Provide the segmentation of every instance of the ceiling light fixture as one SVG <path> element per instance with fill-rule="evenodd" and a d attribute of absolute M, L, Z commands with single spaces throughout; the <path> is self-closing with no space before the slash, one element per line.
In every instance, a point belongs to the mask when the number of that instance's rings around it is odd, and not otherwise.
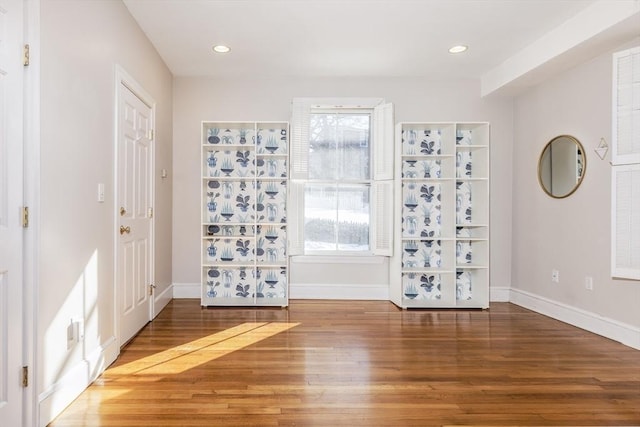
<path fill-rule="evenodd" d="M 226 53 L 230 52 L 231 49 L 227 46 L 223 45 L 216 45 L 214 46 L 213 47 L 213 51 L 217 53 Z"/>
<path fill-rule="evenodd" d="M 468 48 L 468 46 L 462 45 L 457 45 L 455 46 L 454 46 L 449 49 L 449 53 L 455 54 L 465 52 Z"/>

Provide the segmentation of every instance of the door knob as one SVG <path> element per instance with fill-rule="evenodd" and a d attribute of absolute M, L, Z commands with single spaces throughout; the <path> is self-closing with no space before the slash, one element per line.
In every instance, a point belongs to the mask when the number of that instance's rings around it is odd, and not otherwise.
<path fill-rule="evenodd" d="M 119 230 L 121 235 L 125 234 L 125 233 L 129 234 L 130 232 L 131 231 L 129 226 L 125 226 L 127 227 L 121 225 Z"/>

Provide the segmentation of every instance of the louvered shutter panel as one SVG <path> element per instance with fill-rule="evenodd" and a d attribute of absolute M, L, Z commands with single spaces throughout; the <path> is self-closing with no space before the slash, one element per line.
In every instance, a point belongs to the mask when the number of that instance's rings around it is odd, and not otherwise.
<path fill-rule="evenodd" d="M 374 108 L 374 124 L 373 135 L 374 157 L 374 180 L 382 180 L 393 179 L 394 152 L 394 115 L 393 104 L 388 103 L 379 105 Z"/>
<path fill-rule="evenodd" d="M 374 107 L 374 125 L 373 142 L 374 152 L 373 201 L 374 205 L 372 222 L 374 229 L 372 246 L 374 255 L 387 256 L 392 256 L 393 250 L 393 196 L 394 184 L 393 179 L 394 151 L 394 125 L 393 104 L 388 103 Z"/>
<path fill-rule="evenodd" d="M 611 267 L 613 277 L 640 280 L 640 46 L 613 54 L 613 81 L 612 159 L 612 224 Z"/>
<path fill-rule="evenodd" d="M 612 233 L 612 277 L 640 280 L 640 164 L 634 165 L 617 166 L 613 168 L 612 183 L 612 218 L 613 222 Z"/>
<path fill-rule="evenodd" d="M 291 179 L 308 179 L 309 154 L 310 103 L 294 99 L 292 103 L 291 132 L 290 158 L 291 164 L 290 169 Z"/>
<path fill-rule="evenodd" d="M 377 181 L 373 183 L 374 219 L 372 222 L 375 226 L 373 241 L 373 251 L 374 255 L 387 256 L 392 256 L 393 248 L 393 181 L 389 180 Z"/>
<path fill-rule="evenodd" d="M 613 54 L 613 110 L 612 161 L 613 165 L 640 163 L 640 47 L 638 47 Z"/>

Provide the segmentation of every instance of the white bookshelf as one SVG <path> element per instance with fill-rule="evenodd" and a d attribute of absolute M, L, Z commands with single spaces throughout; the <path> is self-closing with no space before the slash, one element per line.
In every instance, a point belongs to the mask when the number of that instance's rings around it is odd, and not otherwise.
<path fill-rule="evenodd" d="M 202 306 L 287 306 L 289 269 L 287 251 L 287 231 L 286 200 L 289 159 L 289 125 L 285 122 L 203 122 L 201 141 L 201 216 L 201 258 Z"/>
<path fill-rule="evenodd" d="M 490 129 L 488 123 L 405 123 L 396 126 L 396 209 L 395 234 L 402 237 L 395 240 L 394 255 L 391 262 L 391 301 L 403 308 L 447 307 L 487 308 L 489 304 L 489 154 Z"/>

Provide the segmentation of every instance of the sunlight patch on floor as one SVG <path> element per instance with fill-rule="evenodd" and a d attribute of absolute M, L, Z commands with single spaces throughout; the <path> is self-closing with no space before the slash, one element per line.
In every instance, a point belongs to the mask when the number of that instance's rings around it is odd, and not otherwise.
<path fill-rule="evenodd" d="M 115 379 L 120 376 L 133 375 L 159 375 L 178 374 L 216 359 L 288 330 L 299 325 L 299 323 L 262 323 L 245 323 L 191 342 L 154 354 L 120 366 L 115 367 L 106 371 L 104 376 L 111 379 Z"/>

